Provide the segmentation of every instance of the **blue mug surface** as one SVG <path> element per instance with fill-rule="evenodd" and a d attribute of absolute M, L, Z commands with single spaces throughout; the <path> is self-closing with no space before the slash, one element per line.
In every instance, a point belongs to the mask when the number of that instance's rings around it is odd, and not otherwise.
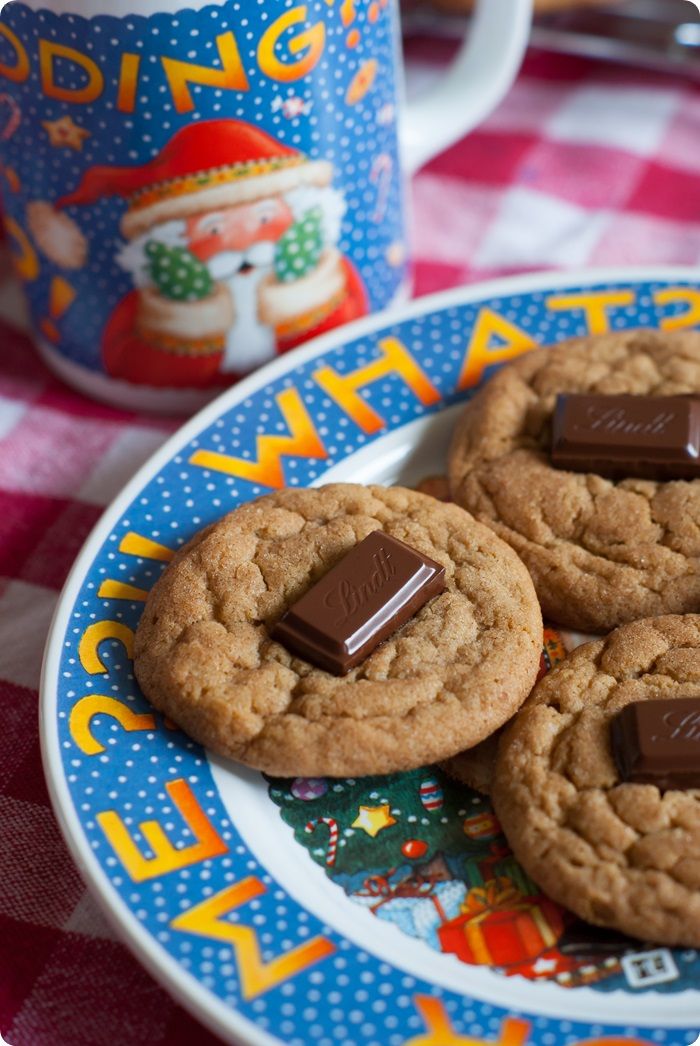
<path fill-rule="evenodd" d="M 404 186 L 407 171 L 466 128 L 496 102 L 512 80 L 526 37 L 529 0 L 488 0 L 514 13 L 508 45 L 501 25 L 497 60 L 485 71 L 476 69 L 474 38 L 457 61 L 440 96 L 420 101 L 402 152 L 398 129 L 401 93 L 397 10 L 389 0 L 240 0 L 183 6 L 170 0 L 113 3 L 108 15 L 96 0 L 55 0 L 42 4 L 8 3 L 0 20 L 0 150 L 6 227 L 39 350 L 64 378 L 92 394 L 128 407 L 189 409 L 249 371 L 306 340 L 366 314 L 386 308 L 407 295 L 410 281 Z M 449 108 L 459 102 L 458 81 L 480 92 L 455 115 Z M 473 37 L 493 35 L 493 11 L 474 26 Z"/>

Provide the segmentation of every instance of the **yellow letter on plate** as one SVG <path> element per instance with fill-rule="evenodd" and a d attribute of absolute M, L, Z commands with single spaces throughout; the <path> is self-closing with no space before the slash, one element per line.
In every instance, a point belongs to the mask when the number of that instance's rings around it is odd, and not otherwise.
<path fill-rule="evenodd" d="M 631 289 L 622 291 L 614 291 L 584 292 L 565 295 L 557 295 L 550 297 L 547 301 L 548 308 L 555 311 L 584 311 L 589 334 L 602 334 L 609 331 L 608 309 L 633 305 L 635 301 L 635 294 Z"/>
<path fill-rule="evenodd" d="M 121 539 L 118 547 L 120 552 L 137 557 L 157 560 L 164 562 L 169 562 L 175 554 L 173 549 L 136 532 L 128 531 Z"/>
<path fill-rule="evenodd" d="M 109 671 L 99 656 L 98 649 L 101 642 L 110 639 L 117 640 L 123 644 L 128 658 L 131 659 L 133 654 L 133 630 L 121 622 L 105 620 L 94 623 L 87 627 L 80 640 L 78 651 L 81 665 L 88 673 L 93 674 L 103 673 Z"/>
<path fill-rule="evenodd" d="M 98 590 L 98 597 L 105 599 L 114 599 L 125 600 L 135 602 L 145 602 L 148 595 L 148 591 L 114 579 L 107 579 L 102 581 Z"/>
<path fill-rule="evenodd" d="M 203 811 L 190 787 L 183 778 L 165 784 L 166 792 L 196 839 L 196 843 L 177 849 L 169 840 L 158 821 L 154 820 L 141 822 L 138 827 L 153 853 L 153 857 L 145 857 L 137 846 L 122 819 L 115 811 L 105 811 L 97 815 L 97 820 L 105 835 L 133 881 L 141 882 L 225 853 L 229 850 Z"/>
<path fill-rule="evenodd" d="M 104 752 L 106 747 L 92 735 L 90 728 L 91 720 L 98 715 L 105 715 L 117 720 L 124 730 L 128 732 L 156 729 L 154 715 L 147 713 L 135 713 L 122 702 L 110 696 L 94 694 L 85 696 L 77 702 L 70 713 L 69 724 L 70 733 L 75 743 L 85 754 L 92 755 Z"/>
<path fill-rule="evenodd" d="M 686 306 L 685 311 L 663 318 L 660 325 L 663 330 L 677 330 L 695 327 L 700 324 L 700 291 L 685 287 L 680 288 L 668 288 L 655 292 L 654 301 L 656 305 L 660 305 L 680 303 Z"/>
<path fill-rule="evenodd" d="M 227 921 L 225 915 L 265 892 L 265 887 L 256 877 L 250 877 L 228 887 L 212 897 L 206 899 L 174 919 L 171 923 L 172 928 L 228 943 L 233 947 L 239 970 L 243 999 L 251 999 L 288 980 L 311 965 L 331 955 L 335 950 L 333 943 L 323 936 L 318 936 L 267 962 L 263 961 L 256 931 L 252 927 Z"/>

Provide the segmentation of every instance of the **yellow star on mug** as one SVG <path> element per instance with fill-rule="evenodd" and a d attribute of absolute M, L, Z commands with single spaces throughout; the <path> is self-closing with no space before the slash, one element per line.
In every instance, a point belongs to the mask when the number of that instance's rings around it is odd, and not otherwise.
<path fill-rule="evenodd" d="M 53 121 L 42 121 L 42 125 L 49 135 L 50 144 L 55 147 L 66 147 L 78 151 L 82 151 L 83 140 L 90 137 L 90 132 L 76 124 L 70 116 L 64 116 Z"/>
<path fill-rule="evenodd" d="M 358 828 L 364 831 L 373 838 L 383 829 L 397 823 L 390 813 L 390 804 L 385 804 L 373 807 L 360 805 L 358 816 L 352 824 L 352 828 Z"/>

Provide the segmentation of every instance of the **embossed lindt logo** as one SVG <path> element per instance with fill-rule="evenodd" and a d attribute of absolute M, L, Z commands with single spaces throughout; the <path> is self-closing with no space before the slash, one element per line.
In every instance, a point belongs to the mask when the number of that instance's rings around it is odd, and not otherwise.
<path fill-rule="evenodd" d="M 681 713 L 671 710 L 663 715 L 663 723 L 668 729 L 668 733 L 661 735 L 656 734 L 651 737 L 651 742 L 675 740 L 700 743 L 700 711 Z"/>
<path fill-rule="evenodd" d="M 358 611 L 369 603 L 376 594 L 395 576 L 396 572 L 390 553 L 385 552 L 384 548 L 380 547 L 372 557 L 374 568 L 369 578 L 354 586 L 346 577 L 324 595 L 323 600 L 324 605 L 332 610 L 342 610 L 342 616 L 335 622 L 336 626 L 342 625 Z"/>
<path fill-rule="evenodd" d="M 661 435 L 674 420 L 676 415 L 671 411 L 660 412 L 647 420 L 635 420 L 629 417 L 624 407 L 617 407 L 605 409 L 595 406 L 590 406 L 586 409 L 588 425 L 576 427 L 585 431 L 603 431 L 613 433 L 621 433 L 639 435 Z"/>

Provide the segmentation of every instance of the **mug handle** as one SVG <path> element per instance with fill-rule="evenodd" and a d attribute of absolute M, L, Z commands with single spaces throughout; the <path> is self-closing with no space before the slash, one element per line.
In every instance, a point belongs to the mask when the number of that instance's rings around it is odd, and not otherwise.
<path fill-rule="evenodd" d="M 508 90 L 516 76 L 528 41 L 533 0 L 481 0 L 471 21 L 468 34 L 451 66 L 440 82 L 405 107 L 401 128 L 401 148 L 404 168 L 410 175 L 436 154 L 446 148 L 480 122 L 497 104 Z"/>

